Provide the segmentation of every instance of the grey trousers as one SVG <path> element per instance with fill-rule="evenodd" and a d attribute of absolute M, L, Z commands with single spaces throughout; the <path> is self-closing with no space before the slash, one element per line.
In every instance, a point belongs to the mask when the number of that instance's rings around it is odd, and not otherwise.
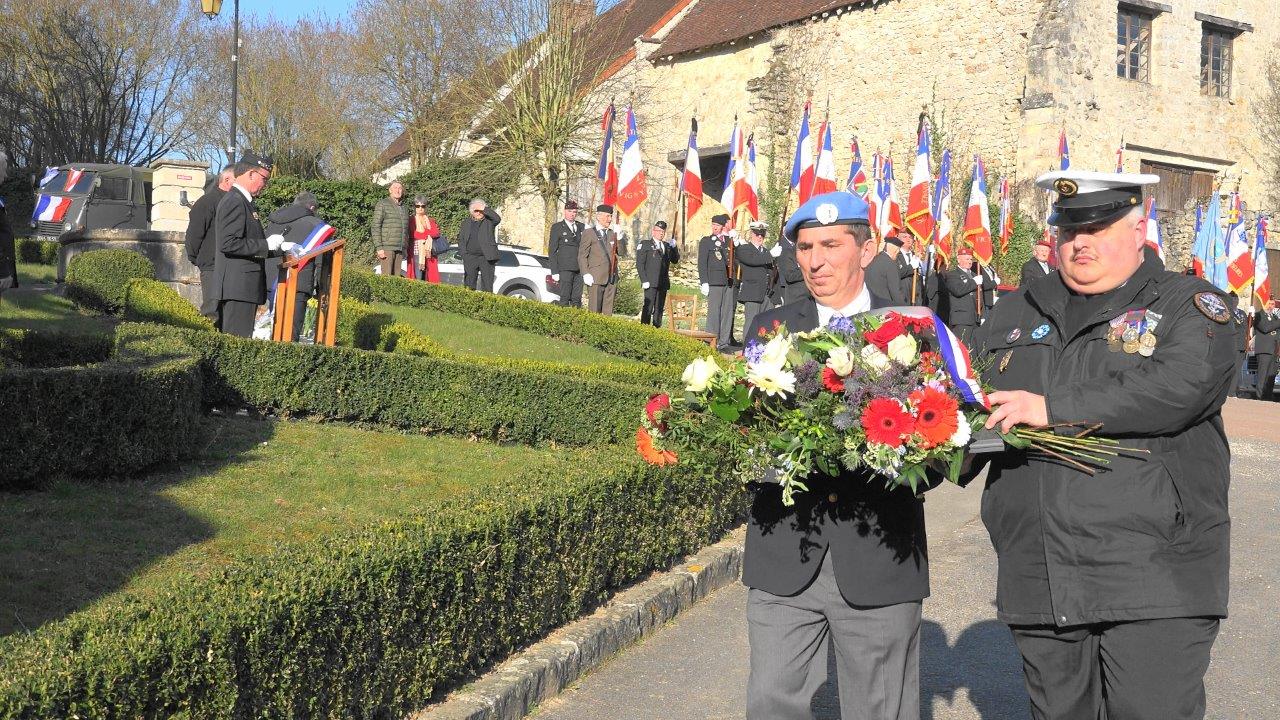
<path fill-rule="evenodd" d="M 733 288 L 729 286 L 710 286 L 707 301 L 707 312 L 704 331 L 716 335 L 716 345 L 721 346 L 728 345 L 732 337 L 735 309 Z"/>
<path fill-rule="evenodd" d="M 765 302 L 743 302 L 744 321 L 743 328 L 744 334 L 748 332 L 754 318 L 757 313 L 764 309 Z M 743 337 L 744 344 L 753 338 Z"/>
<path fill-rule="evenodd" d="M 200 308 L 200 314 L 209 319 L 215 322 L 215 326 L 218 322 L 218 308 L 219 302 L 216 298 L 213 286 L 216 277 L 213 268 L 207 270 L 203 269 L 199 270 L 201 285 L 202 300 Z"/>
<path fill-rule="evenodd" d="M 1014 640 L 1023 658 L 1026 684 L 1031 701 L 1031 717 L 1035 720 L 1073 720 L 1077 718 L 1104 718 L 1108 720 L 1203 720 L 1206 706 L 1203 678 L 1209 666 L 1210 651 L 1220 626 L 1217 618 L 1174 618 L 1060 628 L 1049 626 L 1011 626 Z"/>
<path fill-rule="evenodd" d="M 921 601 L 878 607 L 854 606 L 845 601 L 838 588 L 828 552 L 814 581 L 798 595 L 783 598 L 755 588 L 749 590 L 747 614 L 750 650 L 750 672 L 747 691 L 747 720 L 811 720 L 810 701 L 826 679 L 828 643 L 834 641 L 841 720 L 917 720 L 920 716 L 919 661 Z"/>

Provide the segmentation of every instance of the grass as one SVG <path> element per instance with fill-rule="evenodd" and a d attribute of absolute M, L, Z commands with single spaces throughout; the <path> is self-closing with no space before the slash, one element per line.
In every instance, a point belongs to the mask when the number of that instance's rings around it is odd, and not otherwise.
<path fill-rule="evenodd" d="M 27 263 L 17 263 L 20 288 L 6 291 L 0 297 L 0 328 L 12 328 L 61 331 L 66 333 L 79 334 L 109 331 L 116 322 L 114 318 L 82 312 L 70 300 L 58 294 L 56 286 L 56 266 Z"/>
<path fill-rule="evenodd" d="M 117 592 L 145 594 L 165 583 L 196 581 L 240 554 L 265 552 L 277 544 L 307 540 L 373 522 L 413 514 L 432 501 L 471 487 L 497 482 L 506 475 L 532 469 L 552 473 L 580 459 L 582 451 L 546 450 L 476 443 L 454 438 L 414 436 L 368 431 L 341 425 L 250 420 L 246 418 L 210 418 L 193 460 L 137 479 L 118 481 L 60 481 L 38 491 L 0 496 L 0 629 L 0 635 L 37 627 Z"/>
<path fill-rule="evenodd" d="M 492 357 L 506 357 L 577 364 L 610 363 L 632 363 L 636 361 L 608 354 L 591 347 L 516 329 L 497 326 L 460 315 L 432 310 L 376 303 L 375 307 L 416 328 L 455 352 Z"/>

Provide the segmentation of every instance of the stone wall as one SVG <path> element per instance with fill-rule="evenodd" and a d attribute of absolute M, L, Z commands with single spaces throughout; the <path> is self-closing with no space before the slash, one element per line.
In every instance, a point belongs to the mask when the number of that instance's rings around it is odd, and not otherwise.
<path fill-rule="evenodd" d="M 199 307 L 201 292 L 198 269 L 187 260 L 184 244 L 184 233 L 175 231 L 129 230 L 100 229 L 65 233 L 57 240 L 60 244 L 58 260 L 57 281 L 64 282 L 67 265 L 73 257 L 83 252 L 102 249 L 117 249 L 137 252 L 148 258 L 154 265 L 157 279 L 166 283 L 195 306 Z"/>

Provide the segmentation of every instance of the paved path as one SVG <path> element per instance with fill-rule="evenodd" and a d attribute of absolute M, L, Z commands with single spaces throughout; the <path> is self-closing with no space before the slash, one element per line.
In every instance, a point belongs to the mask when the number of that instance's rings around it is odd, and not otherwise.
<path fill-rule="evenodd" d="M 1022 720 L 1028 717 L 1019 660 L 1006 626 L 994 619 L 995 558 L 978 515 L 978 486 L 965 491 L 949 486 L 930 492 L 927 504 L 933 596 L 925 602 L 922 644 L 922 719 L 927 720 Z M 1280 718 L 1280 686 L 1272 681 L 1274 659 L 1280 656 L 1280 620 L 1275 611 L 1280 580 L 1280 484 L 1280 404 L 1231 399 L 1225 411 L 1233 450 L 1232 514 L 1233 544 L 1231 617 L 1225 622 L 1215 648 L 1208 679 L 1209 718 L 1233 719 Z M 724 720 L 743 717 L 747 648 L 744 587 L 737 583 L 719 591 L 640 644 L 624 652 L 534 713 L 537 720 Z M 840 718 L 834 687 L 828 683 L 814 698 L 815 719 L 826 720 Z"/>

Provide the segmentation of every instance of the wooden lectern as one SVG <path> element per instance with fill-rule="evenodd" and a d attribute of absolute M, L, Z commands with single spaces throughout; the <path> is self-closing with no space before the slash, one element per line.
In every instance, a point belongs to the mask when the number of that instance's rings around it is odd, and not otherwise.
<path fill-rule="evenodd" d="M 281 342 L 290 342 L 294 341 L 295 302 L 299 265 L 308 262 L 316 262 L 321 256 L 330 255 L 323 263 L 320 280 L 315 297 L 318 303 L 317 323 L 315 344 L 331 346 L 335 345 L 337 315 L 339 308 L 339 291 L 345 244 L 345 240 L 338 239 L 319 246 L 304 255 L 286 260 L 280 267 L 286 271 L 287 277 L 277 285 L 275 298 L 273 340 Z"/>

